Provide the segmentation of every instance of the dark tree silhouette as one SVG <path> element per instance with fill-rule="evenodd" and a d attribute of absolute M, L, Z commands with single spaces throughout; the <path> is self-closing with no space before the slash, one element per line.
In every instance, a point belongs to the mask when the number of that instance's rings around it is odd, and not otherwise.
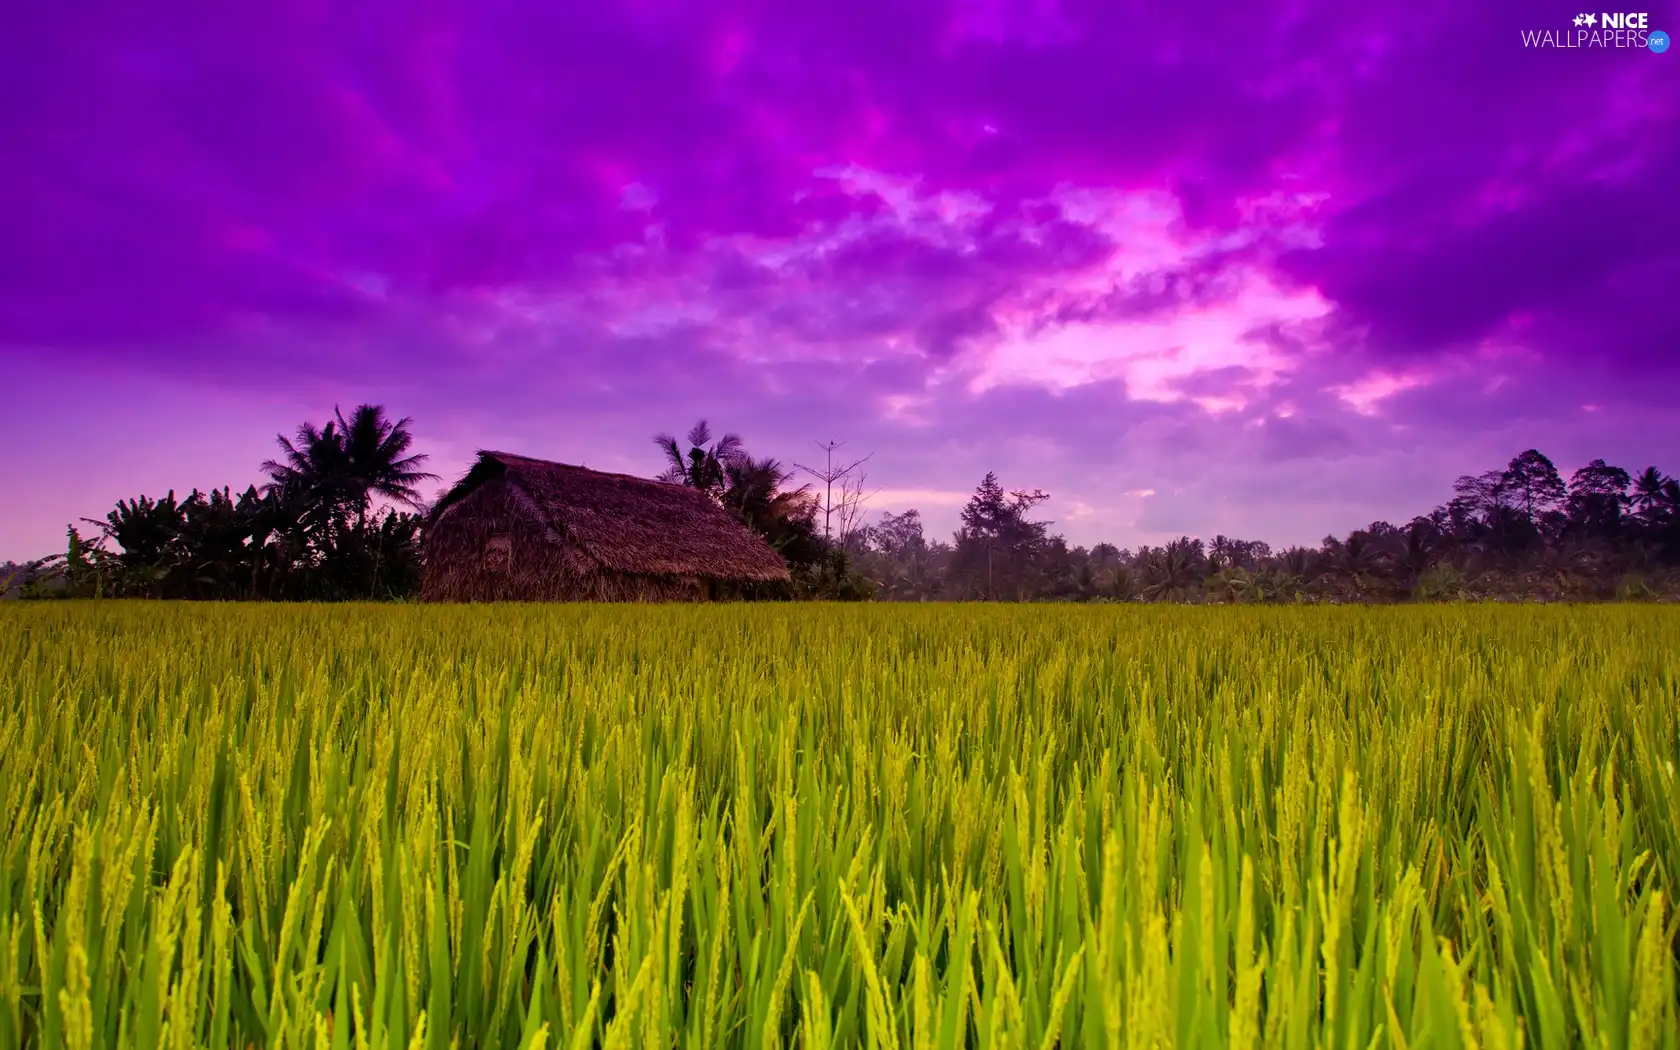
<path fill-rule="evenodd" d="M 1652 466 L 1636 475 L 1596 458 L 1563 481 L 1553 462 L 1534 448 L 1519 454 L 1503 469 L 1458 478 L 1449 501 L 1399 527 L 1382 521 L 1324 540 L 1320 550 L 1292 547 L 1275 553 L 1264 543 L 1220 534 L 1208 544 L 1189 536 L 1132 553 L 1109 543 L 1073 547 L 1031 514 L 1048 496 L 1040 490 L 1006 492 L 994 472 L 987 474 L 963 508 L 953 543 L 928 540 L 918 511 L 887 514 L 844 544 L 825 541 L 810 486 L 788 489 L 792 473 L 775 458 L 752 458 L 734 433 L 715 440 L 704 421 L 688 432 L 688 448 L 664 434 L 655 439 L 666 457 L 665 479 L 700 488 L 770 542 L 789 564 L 793 583 L 742 597 L 866 597 L 870 590 L 893 599 L 969 598 L 1088 601 L 1378 601 L 1499 598 L 1582 599 L 1680 597 L 1680 482 Z M 372 514 L 375 501 L 415 508 L 424 456 L 413 454 L 408 418 L 390 421 L 376 405 L 277 438 L 282 456 L 262 464 L 267 482 L 234 498 L 230 489 L 120 501 L 97 525 L 101 536 L 89 544 L 71 527 L 66 553 L 0 568 L 0 594 L 30 597 L 88 595 L 183 598 L 341 599 L 412 594 L 419 581 L 421 517 L 394 509 Z"/>
<path fill-rule="evenodd" d="M 668 467 L 660 476 L 661 480 L 693 487 L 721 497 L 728 482 L 727 470 L 730 465 L 738 462 L 746 456 L 744 444 L 738 434 L 726 433 L 714 443 L 708 422 L 700 419 L 685 436 L 689 448 L 685 451 L 676 438 L 662 432 L 652 439 L 665 455 Z"/>
<path fill-rule="evenodd" d="M 956 554 L 958 569 L 967 575 L 970 588 L 995 601 L 1002 588 L 1017 597 L 1022 597 L 1023 585 L 1045 543 L 1049 522 L 1032 520 L 1029 516 L 1034 508 L 1049 498 L 1046 492 L 1017 490 L 1006 494 L 995 473 L 988 471 L 961 513 L 962 527 L 957 535 Z"/>
<path fill-rule="evenodd" d="M 1632 482 L 1633 491 L 1631 501 L 1640 518 L 1649 524 L 1656 523 L 1661 516 L 1664 495 L 1663 490 L 1669 479 L 1657 468 L 1653 466 L 1644 469 Z"/>
<path fill-rule="evenodd" d="M 372 498 L 382 498 L 408 509 L 419 509 L 421 502 L 417 487 L 422 482 L 439 480 L 437 476 L 420 469 L 428 457 L 423 454 L 412 454 L 411 418 L 405 417 L 392 422 L 386 416 L 383 406 L 363 404 L 356 408 L 349 420 L 335 409 L 335 420 L 342 445 L 342 456 L 339 460 L 344 474 L 342 487 L 359 518 L 364 521 Z"/>
<path fill-rule="evenodd" d="M 302 492 L 324 513 L 346 512 L 364 524 L 372 499 L 378 496 L 413 509 L 420 503 L 416 485 L 438 478 L 419 469 L 428 457 L 408 453 L 412 445 L 411 420 L 406 417 L 392 422 L 386 417 L 383 406 L 362 404 L 347 419 L 335 408 L 335 418 L 320 429 L 310 422 L 298 427 L 295 443 L 283 435 L 276 436 L 284 458 L 265 462 L 261 467 L 269 479 L 268 490 L 285 489 Z"/>
<path fill-rule="evenodd" d="M 1577 532 L 1591 538 L 1611 539 L 1620 534 L 1629 499 L 1627 493 L 1631 480 L 1629 473 L 1622 468 L 1609 466 L 1603 459 L 1596 459 L 1574 472 L 1570 479 L 1567 501 L 1567 513 Z"/>
<path fill-rule="evenodd" d="M 1562 504 L 1566 497 L 1565 485 L 1554 464 L 1536 449 L 1529 449 L 1514 457 L 1503 474 L 1504 487 L 1510 493 L 1512 501 L 1521 511 L 1530 535 L 1542 531 L 1544 515 Z"/>

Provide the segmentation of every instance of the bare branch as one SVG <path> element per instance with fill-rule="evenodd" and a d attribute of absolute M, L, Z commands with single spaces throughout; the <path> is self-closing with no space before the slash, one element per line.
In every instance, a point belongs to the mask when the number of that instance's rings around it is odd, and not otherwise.
<path fill-rule="evenodd" d="M 829 542 L 831 535 L 831 519 L 846 506 L 848 480 L 855 470 L 872 458 L 873 452 L 848 464 L 836 466 L 833 459 L 834 452 L 846 443 L 832 440 L 828 442 L 816 442 L 817 446 L 825 452 L 825 466 L 821 470 L 795 462 L 794 467 L 811 475 L 825 485 L 821 507 L 824 520 L 824 540 Z M 855 516 L 848 518 L 843 512 L 841 535 L 842 542 L 856 526 Z M 836 503 L 833 490 L 837 481 L 841 487 L 841 501 Z M 849 530 L 846 524 L 849 519 L 852 524 Z M 861 478 L 858 485 L 861 491 Z"/>
<path fill-rule="evenodd" d="M 841 489 L 834 508 L 837 519 L 837 538 L 842 547 L 846 547 L 862 525 L 868 501 L 883 490 L 878 488 L 871 492 L 865 492 L 867 475 L 859 473 L 856 477 L 841 478 Z"/>

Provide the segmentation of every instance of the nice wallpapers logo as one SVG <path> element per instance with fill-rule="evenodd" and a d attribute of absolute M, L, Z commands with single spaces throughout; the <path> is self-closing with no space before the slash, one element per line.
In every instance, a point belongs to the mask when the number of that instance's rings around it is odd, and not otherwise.
<path fill-rule="evenodd" d="M 1666 31 L 1650 29 L 1648 12 L 1601 12 L 1576 14 L 1568 28 L 1559 29 L 1522 30 L 1522 39 L 1524 48 L 1582 49 L 1587 48 L 1616 49 L 1645 49 L 1660 54 L 1669 50 L 1671 39 Z"/>

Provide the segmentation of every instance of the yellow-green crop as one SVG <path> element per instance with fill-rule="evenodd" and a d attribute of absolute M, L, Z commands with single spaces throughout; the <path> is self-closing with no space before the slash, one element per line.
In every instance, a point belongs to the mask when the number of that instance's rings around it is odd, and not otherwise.
<path fill-rule="evenodd" d="M 1655 608 L 1166 609 L 1005 607 L 279 607 L 69 603 L 0 609 L 0 1047 L 962 1047 L 1680 1047 L 1675 981 L 1680 848 L 1680 612 Z"/>

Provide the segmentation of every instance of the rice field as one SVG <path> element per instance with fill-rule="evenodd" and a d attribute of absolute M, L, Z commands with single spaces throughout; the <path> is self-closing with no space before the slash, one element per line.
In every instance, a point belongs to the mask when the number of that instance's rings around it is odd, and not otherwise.
<path fill-rule="evenodd" d="M 1680 825 L 1680 611 L 1648 607 L 1240 609 L 905 606 L 476 607 L 104 604 L 13 605 L 0 611 L 0 1047 L 1050 1047 L 1680 1047 L 1675 974 Z"/>

